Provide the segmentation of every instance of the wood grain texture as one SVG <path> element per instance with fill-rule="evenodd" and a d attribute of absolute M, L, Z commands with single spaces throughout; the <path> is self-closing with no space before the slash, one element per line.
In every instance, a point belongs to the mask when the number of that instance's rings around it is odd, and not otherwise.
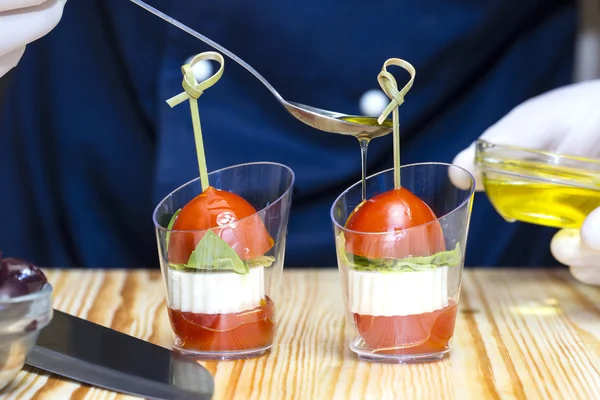
<path fill-rule="evenodd" d="M 203 363 L 216 379 L 215 399 L 516 399 L 600 399 L 600 289 L 579 284 L 564 270 L 467 270 L 464 275 L 459 312 L 451 356 L 439 362 L 419 365 L 385 365 L 357 362 L 347 345 L 352 334 L 346 323 L 337 269 L 324 270 L 284 271 L 282 293 L 286 294 L 279 305 L 279 326 L 275 345 L 268 355 L 253 360 Z M 160 275 L 157 271 L 78 271 L 52 270 L 47 273 L 55 289 L 55 308 L 167 347 L 171 346 L 171 336 Z M 3 399 L 130 399 L 134 398 L 78 384 L 26 368 L 0 395 Z"/>

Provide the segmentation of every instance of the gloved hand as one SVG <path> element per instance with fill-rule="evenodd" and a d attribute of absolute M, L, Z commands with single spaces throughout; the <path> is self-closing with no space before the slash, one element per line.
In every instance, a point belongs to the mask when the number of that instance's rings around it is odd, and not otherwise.
<path fill-rule="evenodd" d="M 481 135 L 482 139 L 498 144 L 511 145 L 584 157 L 600 159 L 600 79 L 565 86 L 535 97 L 519 105 Z M 552 254 L 558 261 L 570 267 L 571 273 L 582 282 L 600 286 L 600 207 L 588 215 L 581 229 L 563 229 L 556 233 L 550 244 Z M 453 163 L 471 171 L 476 178 L 478 191 L 483 190 L 480 174 L 474 164 L 475 149 L 472 145 L 455 156 Z M 461 182 L 451 176 L 455 184 L 463 187 L 466 182 Z"/>
<path fill-rule="evenodd" d="M 50 32 L 58 23 L 61 19 L 64 6 L 67 0 L 0 0 L 0 78 L 17 65 L 25 50 L 25 46 Z"/>

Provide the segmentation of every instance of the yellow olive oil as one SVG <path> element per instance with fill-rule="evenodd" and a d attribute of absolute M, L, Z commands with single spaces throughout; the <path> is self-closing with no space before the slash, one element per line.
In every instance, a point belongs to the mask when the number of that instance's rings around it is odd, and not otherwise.
<path fill-rule="evenodd" d="M 357 124 L 369 126 L 380 126 L 387 127 L 391 129 L 388 131 L 379 131 L 372 134 L 364 134 L 355 136 L 360 139 L 365 139 L 369 140 L 389 134 L 393 125 L 393 121 L 389 119 L 384 120 L 381 125 L 378 122 L 376 117 L 356 116 L 347 116 L 345 117 L 341 117 L 338 119 L 345 121 Z"/>
<path fill-rule="evenodd" d="M 600 174 L 596 172 L 564 167 L 559 165 L 548 164 L 544 165 L 525 161 L 498 162 L 493 165 L 487 164 L 483 166 L 482 171 L 483 181 L 487 195 L 493 205 L 502 217 L 508 221 L 519 221 L 558 228 L 579 228 L 588 214 L 600 205 Z"/>
<path fill-rule="evenodd" d="M 364 132 L 357 134 L 351 134 L 358 139 L 361 153 L 361 160 L 362 168 L 361 166 L 362 186 L 362 197 L 364 201 L 366 198 L 366 173 L 368 144 L 372 139 L 384 136 L 391 132 L 387 130 L 378 130 L 374 132 Z M 393 121 L 387 119 L 380 125 L 376 117 L 354 116 L 347 116 L 338 118 L 341 120 L 357 124 L 369 126 L 381 126 L 391 128 L 393 127 Z"/>

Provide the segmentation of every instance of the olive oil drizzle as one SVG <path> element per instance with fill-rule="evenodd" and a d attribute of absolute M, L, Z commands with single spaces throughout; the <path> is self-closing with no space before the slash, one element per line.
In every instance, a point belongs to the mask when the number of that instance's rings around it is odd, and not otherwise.
<path fill-rule="evenodd" d="M 391 101 L 378 118 L 378 123 L 382 124 L 390 113 L 392 113 L 393 127 L 393 147 L 394 169 L 394 183 L 395 189 L 400 189 L 401 185 L 400 178 L 400 148 L 399 125 L 399 106 L 404 103 L 404 97 L 412 87 L 416 73 L 415 69 L 411 64 L 404 60 L 396 58 L 390 58 L 384 64 L 382 70 L 378 75 L 378 82 L 384 92 L 391 100 Z M 409 72 L 410 78 L 409 82 L 399 91 L 397 83 L 394 77 L 387 71 L 387 67 L 392 65 L 397 66 L 402 68 Z"/>
<path fill-rule="evenodd" d="M 198 162 L 199 168 L 202 193 L 209 187 L 209 183 L 206 160 L 203 141 L 197 100 L 203 93 L 207 89 L 214 85 L 222 77 L 224 66 L 224 59 L 222 55 L 216 52 L 210 51 L 198 54 L 187 64 L 183 65 L 181 69 L 184 77 L 182 82 L 183 92 L 171 98 L 166 101 L 171 108 L 187 100 L 190 102 L 190 108 Z M 205 80 L 199 83 L 196 80 L 193 71 L 193 65 L 202 60 L 212 60 L 218 62 L 220 66 L 219 70 L 214 74 Z"/>
<path fill-rule="evenodd" d="M 358 137 L 359 142 L 361 154 L 361 187 L 362 201 L 366 201 L 366 181 L 367 159 L 367 154 L 370 138 Z"/>

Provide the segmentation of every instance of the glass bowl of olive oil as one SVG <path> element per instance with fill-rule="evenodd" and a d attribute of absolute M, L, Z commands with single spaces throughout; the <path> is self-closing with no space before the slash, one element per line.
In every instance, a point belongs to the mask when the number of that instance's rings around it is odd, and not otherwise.
<path fill-rule="evenodd" d="M 493 206 L 504 219 L 510 222 L 519 221 L 557 228 L 579 228 L 588 214 L 600 205 L 600 160 L 590 159 L 567 155 L 492 143 L 479 139 L 476 143 L 476 164 L 480 170 L 485 191 Z"/>

